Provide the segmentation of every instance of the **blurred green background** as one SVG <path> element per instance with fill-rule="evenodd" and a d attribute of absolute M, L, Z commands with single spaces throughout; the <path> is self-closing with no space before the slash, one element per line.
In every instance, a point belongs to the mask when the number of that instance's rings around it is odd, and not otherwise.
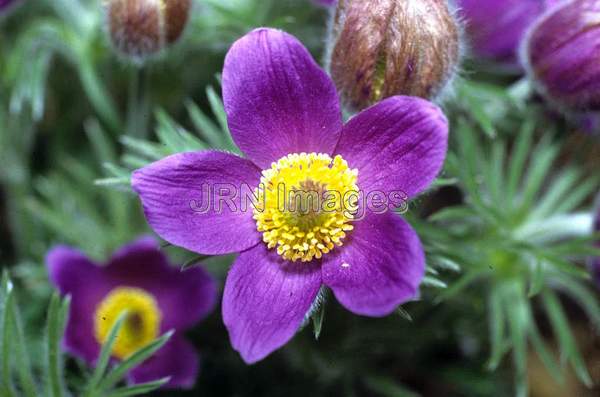
<path fill-rule="evenodd" d="M 153 392 L 163 396 L 508 396 L 523 392 L 517 385 L 529 385 L 529 396 L 593 396 L 600 390 L 585 387 L 580 380 L 600 381 L 600 342 L 592 324 L 599 325 L 598 296 L 581 266 L 569 274 L 567 259 L 583 265 L 586 241 L 565 247 L 565 236 L 554 232 L 549 240 L 534 241 L 526 254 L 522 245 L 503 246 L 505 228 L 513 238 L 529 207 L 544 200 L 552 183 L 563 180 L 561 170 L 573 169 L 576 174 L 569 191 L 584 186 L 565 214 L 586 210 L 588 218 L 594 192 L 598 190 L 597 173 L 600 150 L 597 137 L 587 135 L 543 104 L 518 74 L 500 73 L 493 66 L 470 60 L 463 68 L 468 72 L 456 82 L 455 94 L 445 104 L 454 137 L 446 171 L 433 192 L 413 203 L 408 217 L 422 236 L 431 259 L 420 302 L 407 303 L 399 313 L 384 319 L 361 318 L 342 309 L 333 298 L 326 302 L 319 338 L 315 338 L 315 328 L 310 322 L 288 345 L 254 366 L 246 366 L 230 345 L 218 308 L 189 334 L 201 355 L 201 370 L 194 390 Z M 320 61 L 325 43 L 328 10 L 307 0 L 197 0 L 184 35 L 172 48 L 138 67 L 113 51 L 107 35 L 101 0 L 26 0 L 0 19 L 0 263 L 8 269 L 13 282 L 35 378 L 44 379 L 45 323 L 51 290 L 42 261 L 50 246 L 63 242 L 80 248 L 98 261 L 104 261 L 115 248 L 149 231 L 136 198 L 128 188 L 129 171 L 174 151 L 215 147 L 231 148 L 220 97 L 219 75 L 229 44 L 256 26 L 279 27 L 297 36 Z M 517 213 L 500 206 L 497 220 L 483 215 L 498 203 L 488 199 L 486 182 L 475 182 L 485 162 L 491 168 L 514 168 L 519 189 L 498 199 L 511 203 L 521 200 L 523 188 L 540 183 Z M 91 370 L 69 356 L 65 363 L 65 383 L 75 396 Z M 538 291 L 560 297 L 561 313 L 567 313 L 567 330 L 552 320 L 551 298 L 538 300 Z M 232 257 L 209 259 L 203 263 L 222 285 Z M 531 256 L 550 263 L 541 274 L 515 266 Z M 194 256 L 171 246 L 164 249 L 178 263 L 194 260 Z M 555 166 L 540 165 L 540 180 L 528 179 L 543 155 Z M 515 164 L 514 148 L 520 148 L 534 160 Z M 554 360 L 564 378 L 560 386 L 547 367 Z M 501 314 L 491 307 L 496 302 L 492 290 L 503 295 Z M 575 280 L 554 295 L 555 280 Z M 528 227 L 547 226 L 539 219 L 528 221 Z M 455 205 L 465 209 L 460 215 L 446 211 Z M 492 266 L 509 269 L 502 275 L 489 270 Z M 445 208 L 444 216 L 430 217 Z M 502 339 L 494 342 L 495 329 Z M 568 218 L 557 230 L 576 218 Z M 535 281 L 540 289 L 528 288 Z"/>

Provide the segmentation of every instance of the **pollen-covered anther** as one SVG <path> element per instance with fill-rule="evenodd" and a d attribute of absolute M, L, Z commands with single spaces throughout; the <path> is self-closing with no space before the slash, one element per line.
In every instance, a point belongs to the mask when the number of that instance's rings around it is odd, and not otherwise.
<path fill-rule="evenodd" d="M 264 170 L 259 187 L 254 191 L 258 200 L 254 210 L 254 216 L 257 226 L 257 230 L 263 233 L 263 240 L 269 249 L 273 249 L 286 260 L 306 262 L 320 258 L 342 244 L 347 232 L 353 229 L 352 222 L 357 209 L 358 194 L 357 177 L 359 172 L 355 169 L 350 169 L 346 161 L 338 155 L 332 159 L 329 155 L 320 153 L 295 153 L 286 156 L 273 163 L 270 169 Z"/>

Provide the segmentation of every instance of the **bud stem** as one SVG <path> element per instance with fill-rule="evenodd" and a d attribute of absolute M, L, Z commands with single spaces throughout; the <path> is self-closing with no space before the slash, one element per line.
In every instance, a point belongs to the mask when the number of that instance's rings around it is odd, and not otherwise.
<path fill-rule="evenodd" d="M 121 129 L 121 120 L 112 98 L 107 91 L 105 87 L 100 80 L 93 64 L 89 57 L 82 56 L 77 64 L 79 76 L 84 90 L 92 105 L 100 117 L 109 127 L 114 132 L 119 132 Z"/>
<path fill-rule="evenodd" d="M 147 69 L 143 66 L 133 66 L 131 70 L 127 116 L 126 132 L 128 136 L 139 138 L 146 138 L 148 130 L 148 124 L 150 117 L 150 102 L 148 97 L 147 78 Z"/>

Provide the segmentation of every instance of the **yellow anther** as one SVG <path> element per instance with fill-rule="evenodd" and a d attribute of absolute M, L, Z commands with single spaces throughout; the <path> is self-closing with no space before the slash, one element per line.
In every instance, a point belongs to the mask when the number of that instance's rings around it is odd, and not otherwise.
<path fill-rule="evenodd" d="M 320 153 L 295 153 L 284 157 L 272 164 L 270 168 L 263 171 L 260 185 L 254 193 L 258 199 L 253 216 L 256 222 L 258 231 L 263 233 L 263 240 L 269 249 L 277 247 L 277 253 L 287 260 L 308 262 L 329 252 L 336 246 L 342 246 L 347 231 L 353 230 L 352 222 L 356 211 L 355 200 L 344 198 L 348 192 L 358 192 L 357 180 L 358 170 L 348 168 L 347 162 L 339 155 L 332 159 L 329 155 Z M 326 192 L 335 192 L 333 198 Z"/>

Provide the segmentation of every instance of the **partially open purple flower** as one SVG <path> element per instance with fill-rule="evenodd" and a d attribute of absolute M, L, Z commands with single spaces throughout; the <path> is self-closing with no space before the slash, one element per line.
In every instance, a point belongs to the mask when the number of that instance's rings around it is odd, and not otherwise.
<path fill-rule="evenodd" d="M 474 52 L 481 56 L 511 63 L 516 62 L 519 45 L 528 27 L 548 8 L 561 0 L 456 0 L 457 5 L 460 9 L 460 15 L 465 19 L 467 29 Z"/>
<path fill-rule="evenodd" d="M 134 172 L 131 185 L 141 198 L 147 220 L 156 232 L 167 241 L 199 253 L 214 255 L 241 252 L 227 276 L 222 306 L 224 322 L 229 331 L 232 345 L 249 364 L 260 360 L 289 341 L 297 331 L 314 302 L 322 285 L 331 288 L 339 302 L 354 313 L 370 316 L 383 316 L 391 313 L 398 305 L 416 297 L 424 271 L 424 253 L 418 236 L 402 218 L 382 205 L 388 198 L 393 207 L 427 188 L 441 169 L 447 150 L 448 122 L 439 108 L 424 99 L 398 96 L 389 98 L 365 110 L 343 125 L 338 96 L 332 81 L 298 40 L 282 31 L 262 28 L 251 32 L 233 44 L 226 57 L 222 80 L 225 109 L 233 139 L 248 158 L 218 151 L 189 152 L 173 155 Z M 257 196 L 254 207 L 244 209 L 244 185 Z M 203 199 L 222 198 L 223 193 L 228 196 L 225 205 L 220 200 L 205 208 Z M 306 205 L 327 196 L 321 206 Z"/>
<path fill-rule="evenodd" d="M 200 267 L 195 267 L 183 272 L 170 265 L 154 239 L 145 237 L 123 247 L 114 254 L 106 265 L 97 265 L 76 249 L 65 246 L 54 247 L 48 254 L 46 260 L 50 279 L 63 295 L 71 294 L 72 302 L 63 343 L 65 350 L 94 366 L 101 348 L 118 316 L 126 309 L 128 314 L 113 348 L 113 359 L 123 359 L 169 330 L 176 331 L 169 342 L 153 356 L 130 372 L 128 378 L 131 383 L 140 383 L 171 376 L 170 382 L 164 387 L 193 387 L 198 370 L 198 358 L 194 347 L 183 338 L 183 331 L 193 326 L 213 308 L 216 298 L 216 287 L 211 277 Z"/>
<path fill-rule="evenodd" d="M 523 53 L 523 61 L 530 75 L 536 82 L 541 92 L 552 102 L 568 109 L 600 110 L 600 0 L 572 0 L 561 5 L 539 19 L 528 34 Z"/>

